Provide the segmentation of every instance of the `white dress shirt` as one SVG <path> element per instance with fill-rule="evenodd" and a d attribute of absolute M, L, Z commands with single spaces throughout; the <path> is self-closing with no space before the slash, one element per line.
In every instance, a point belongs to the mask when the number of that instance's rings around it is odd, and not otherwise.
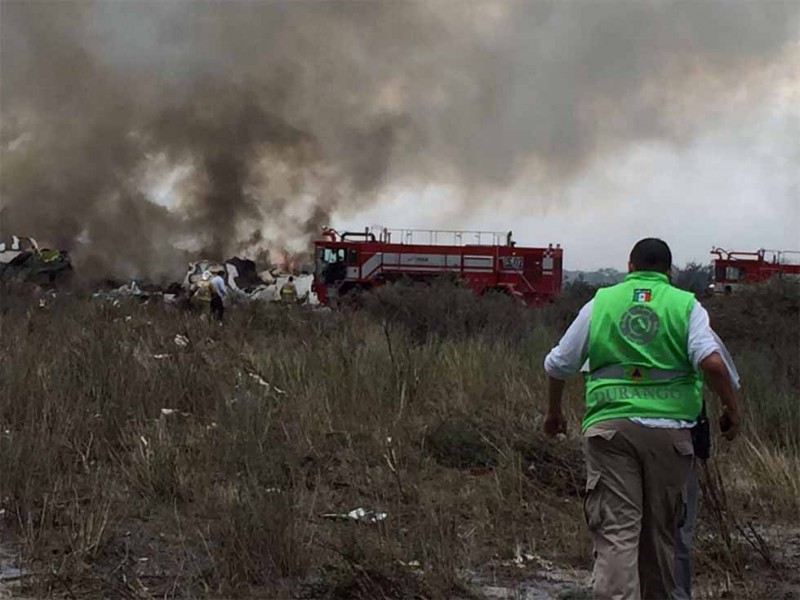
<path fill-rule="evenodd" d="M 544 367 L 548 375 L 556 379 L 564 380 L 580 371 L 592 371 L 587 358 L 593 300 L 585 304 L 556 347 L 552 349 L 545 358 Z M 698 302 L 694 302 L 690 316 L 687 349 L 689 360 L 696 368 L 706 358 L 715 352 L 719 353 L 726 366 L 732 383 L 735 389 L 739 389 L 739 375 L 729 353 L 723 343 L 711 327 L 707 310 Z M 687 428 L 694 426 L 694 421 L 654 418 L 632 418 L 635 422 L 652 427 Z"/>

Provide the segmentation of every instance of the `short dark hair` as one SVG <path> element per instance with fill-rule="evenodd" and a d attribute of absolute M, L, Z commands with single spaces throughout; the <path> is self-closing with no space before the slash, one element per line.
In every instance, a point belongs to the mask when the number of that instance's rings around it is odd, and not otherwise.
<path fill-rule="evenodd" d="M 630 260 L 635 271 L 647 271 L 670 272 L 672 265 L 672 256 L 670 248 L 663 240 L 656 238 L 645 238 L 636 243 L 630 253 Z"/>

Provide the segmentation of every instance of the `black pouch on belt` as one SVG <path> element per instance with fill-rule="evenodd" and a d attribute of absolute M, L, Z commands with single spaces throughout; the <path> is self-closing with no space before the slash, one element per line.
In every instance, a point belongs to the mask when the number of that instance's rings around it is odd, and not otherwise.
<path fill-rule="evenodd" d="M 699 416 L 695 425 L 691 430 L 691 434 L 695 457 L 704 460 L 710 458 L 711 444 L 711 437 L 710 424 L 706 412 L 706 407 L 704 402 Z"/>

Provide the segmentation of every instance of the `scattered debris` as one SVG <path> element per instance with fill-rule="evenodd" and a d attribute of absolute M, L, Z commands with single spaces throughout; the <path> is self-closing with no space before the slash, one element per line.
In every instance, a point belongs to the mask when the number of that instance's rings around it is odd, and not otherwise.
<path fill-rule="evenodd" d="M 260 385 L 264 387 L 271 387 L 269 383 L 264 380 L 260 375 L 251 372 L 247 374 L 253 379 Z"/>
<path fill-rule="evenodd" d="M 229 291 L 233 296 L 238 297 L 246 296 L 256 289 L 262 287 L 271 281 L 262 278 L 259 274 L 253 261 L 237 257 L 233 257 L 223 262 L 220 262 L 206 259 L 190 263 L 184 279 L 183 286 L 190 296 L 194 296 L 199 291 L 203 273 L 208 272 L 218 273 L 222 276 Z"/>
<path fill-rule="evenodd" d="M 261 377 L 259 374 L 252 372 L 248 372 L 248 375 L 259 385 L 267 388 L 279 395 L 285 395 L 286 391 L 276 387 L 272 385 Z"/>
<path fill-rule="evenodd" d="M 187 417 L 191 416 L 191 413 L 186 412 L 171 408 L 161 408 L 161 417 L 168 417 L 174 415 L 178 415 L 183 417 Z"/>
<path fill-rule="evenodd" d="M 144 294 L 144 293 L 135 280 L 131 280 L 129 284 L 124 285 L 117 288 L 116 292 L 121 295 L 125 295 L 140 296 Z"/>
<path fill-rule="evenodd" d="M 373 524 L 385 520 L 389 513 L 365 509 L 360 507 L 345 514 L 343 513 L 331 513 L 323 514 L 322 518 L 331 520 L 363 522 Z"/>
<path fill-rule="evenodd" d="M 210 271 L 221 274 L 233 301 L 257 301 L 280 302 L 279 289 L 290 275 L 294 276 L 298 292 L 298 304 L 319 305 L 318 301 L 311 288 L 314 276 L 304 272 L 298 273 L 281 272 L 277 266 L 259 271 L 254 261 L 234 256 L 224 261 L 202 260 L 190 263 L 183 282 L 163 286 L 138 280 L 123 282 L 116 280 L 102 280 L 92 297 L 96 299 L 107 300 L 115 307 L 120 305 L 119 298 L 134 298 L 146 302 L 153 298 L 171 304 L 189 303 L 198 291 L 203 272 Z M 71 261 L 67 251 L 40 248 L 36 240 L 29 237 L 13 236 L 7 240 L 0 239 L 0 276 L 8 276 L 40 286 L 51 287 L 73 271 Z M 43 309 L 46 305 L 40 300 L 39 305 Z"/>
<path fill-rule="evenodd" d="M 176 334 L 174 341 L 175 344 L 183 349 L 189 345 L 189 339 L 187 336 L 180 334 Z"/>
<path fill-rule="evenodd" d="M 40 285 L 53 285 L 70 273 L 72 269 L 70 258 L 66 251 L 40 248 L 36 240 L 30 237 L 11 236 L 10 240 L 0 240 L 0 276 L 9 275 L 23 281 L 34 283 Z"/>
<path fill-rule="evenodd" d="M 534 563 L 546 571 L 552 571 L 555 567 L 552 561 L 545 559 L 538 555 L 522 551 L 522 546 L 518 544 L 516 545 L 513 561 L 508 561 L 508 564 L 512 564 L 518 567 L 522 567 L 527 563 Z"/>
<path fill-rule="evenodd" d="M 199 300 L 202 295 L 202 274 L 207 271 L 218 273 L 223 277 L 232 302 L 253 301 L 280 302 L 279 290 L 291 274 L 278 272 L 276 268 L 259 272 L 253 261 L 236 257 L 222 261 L 202 260 L 190 263 L 183 284 L 183 289 L 191 299 Z M 313 275 L 294 275 L 299 297 L 298 304 L 318 304 L 316 296 L 311 290 Z"/>

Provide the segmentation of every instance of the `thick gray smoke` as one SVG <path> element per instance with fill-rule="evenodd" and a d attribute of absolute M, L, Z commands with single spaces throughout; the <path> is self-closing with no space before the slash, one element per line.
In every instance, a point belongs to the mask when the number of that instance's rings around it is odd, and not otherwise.
<path fill-rule="evenodd" d="M 30 235 L 75 252 L 78 259 L 111 275 L 169 277 L 181 272 L 185 253 L 215 256 L 269 249 L 299 250 L 334 211 L 368 205 L 387 186 L 444 183 L 464 190 L 464 207 L 526 175 L 542 186 L 560 186 L 594 162 L 647 139 L 683 144 L 704 128 L 732 92 L 781 58 L 798 38 L 800 7 L 797 3 L 504 2 L 443 0 L 439 2 L 194 2 L 35 2 L 3 0 L 0 9 L 2 202 L 4 231 Z"/>

